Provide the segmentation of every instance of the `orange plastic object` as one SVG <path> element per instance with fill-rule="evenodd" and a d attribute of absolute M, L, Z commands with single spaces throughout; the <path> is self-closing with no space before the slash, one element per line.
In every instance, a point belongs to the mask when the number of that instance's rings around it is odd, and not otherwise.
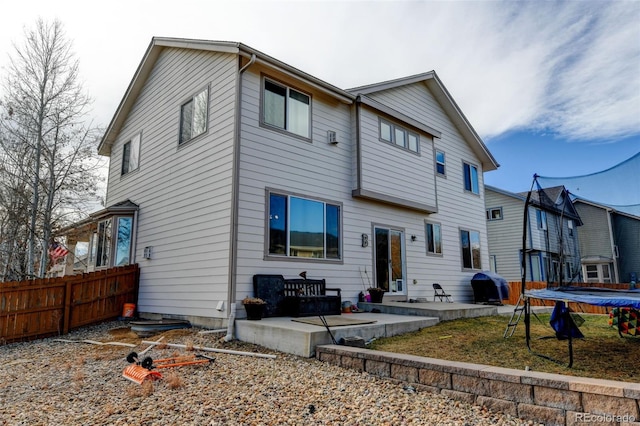
<path fill-rule="evenodd" d="M 160 372 L 149 370 L 138 365 L 132 364 L 125 368 L 122 375 L 126 378 L 136 383 L 141 384 L 146 380 L 159 380 L 162 378 L 162 374 Z"/>

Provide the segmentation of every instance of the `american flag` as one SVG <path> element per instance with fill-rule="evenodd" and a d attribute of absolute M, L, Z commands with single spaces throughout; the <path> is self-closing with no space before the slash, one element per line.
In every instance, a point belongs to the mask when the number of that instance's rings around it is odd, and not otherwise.
<path fill-rule="evenodd" d="M 52 262 L 56 262 L 59 259 L 67 255 L 68 254 L 68 250 L 66 248 L 59 244 L 55 242 L 53 242 L 50 246 L 49 250 L 49 254 L 51 258 Z"/>

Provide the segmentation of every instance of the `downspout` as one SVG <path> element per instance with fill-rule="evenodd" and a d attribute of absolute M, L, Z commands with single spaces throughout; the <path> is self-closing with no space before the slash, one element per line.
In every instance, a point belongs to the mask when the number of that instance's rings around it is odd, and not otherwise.
<path fill-rule="evenodd" d="M 240 134 L 241 129 L 242 103 L 241 99 L 242 87 L 242 75 L 256 60 L 256 55 L 252 54 L 249 62 L 240 68 L 238 72 L 238 83 L 236 87 L 236 110 L 234 144 L 233 168 L 232 197 L 232 204 L 230 246 L 229 275 L 230 288 L 227 301 L 230 309 L 228 320 L 227 334 L 223 339 L 228 342 L 234 339 L 234 325 L 237 307 L 236 303 L 237 283 L 237 249 L 238 227 L 239 195 L 240 150 L 241 139 Z M 241 61 L 241 55 L 238 60 Z"/>
<path fill-rule="evenodd" d="M 361 131 L 360 127 L 361 123 L 361 103 L 359 95 L 355 103 L 355 119 L 356 151 L 356 189 L 360 190 L 362 185 L 361 168 Z"/>

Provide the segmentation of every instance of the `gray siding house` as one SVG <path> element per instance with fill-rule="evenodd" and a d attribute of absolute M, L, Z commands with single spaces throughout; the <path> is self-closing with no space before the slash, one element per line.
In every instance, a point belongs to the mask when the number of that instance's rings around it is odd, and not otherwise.
<path fill-rule="evenodd" d="M 483 173 L 499 167 L 434 71 L 345 91 L 241 43 L 165 38 L 153 38 L 99 146 L 99 153 L 110 158 L 106 206 L 122 205 L 130 209 L 125 216 L 100 212 L 101 227 L 92 229 L 93 267 L 102 269 L 124 261 L 140 264 L 139 311 L 143 317 L 180 317 L 208 327 L 226 323 L 231 307 L 253 292 L 253 274 L 280 274 L 294 279 L 303 270 L 309 278 L 325 278 L 330 287 L 341 287 L 343 300 L 357 301 L 358 294 L 370 286 L 384 287 L 387 299 L 433 297 L 432 283 L 440 282 L 457 301 L 472 301 L 471 276 L 489 265 Z"/>
<path fill-rule="evenodd" d="M 640 274 L 640 217 L 625 213 L 603 205 L 580 199 L 576 199 L 573 204 L 585 223 L 579 230 L 581 260 L 584 278 L 586 282 L 615 283 L 628 283 L 632 281 L 637 281 Z"/>
<path fill-rule="evenodd" d="M 580 260 L 577 227 L 582 225 L 582 220 L 575 210 L 564 187 L 552 187 L 533 192 L 527 214 L 527 232 L 525 253 L 527 281 L 544 281 L 555 284 L 561 280 L 565 283 L 582 281 L 580 273 Z M 522 238 L 525 214 L 524 210 L 527 194 L 511 192 L 487 185 L 485 191 L 486 216 L 491 270 L 497 273 L 509 281 L 520 281 L 522 277 Z M 542 193 L 554 204 L 561 207 L 551 207 L 548 202 L 543 201 Z"/>

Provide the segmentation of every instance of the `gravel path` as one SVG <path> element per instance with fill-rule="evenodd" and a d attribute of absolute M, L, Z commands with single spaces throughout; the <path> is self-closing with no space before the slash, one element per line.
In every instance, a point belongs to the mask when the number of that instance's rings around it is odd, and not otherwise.
<path fill-rule="evenodd" d="M 199 334 L 197 329 L 165 331 L 163 341 L 191 346 L 214 347 L 237 351 L 277 354 L 276 359 L 207 352 L 203 354 L 215 357 L 214 364 L 180 367 L 161 370 L 164 379 L 139 385 L 123 377 L 122 372 L 128 364 L 124 358 L 133 350 L 140 352 L 146 348 L 140 341 L 157 339 L 161 334 L 140 339 L 120 322 L 110 322 L 69 333 L 64 339 L 127 342 L 140 345 L 134 348 L 118 346 L 57 342 L 54 338 L 0 346 L 0 425 L 446 425 L 513 425 L 532 424 L 507 416 L 389 381 L 304 358 L 273 352 L 257 346 L 236 342 L 221 342 L 222 334 Z M 155 359 L 187 354 L 183 349 L 155 347 L 146 354 Z"/>

